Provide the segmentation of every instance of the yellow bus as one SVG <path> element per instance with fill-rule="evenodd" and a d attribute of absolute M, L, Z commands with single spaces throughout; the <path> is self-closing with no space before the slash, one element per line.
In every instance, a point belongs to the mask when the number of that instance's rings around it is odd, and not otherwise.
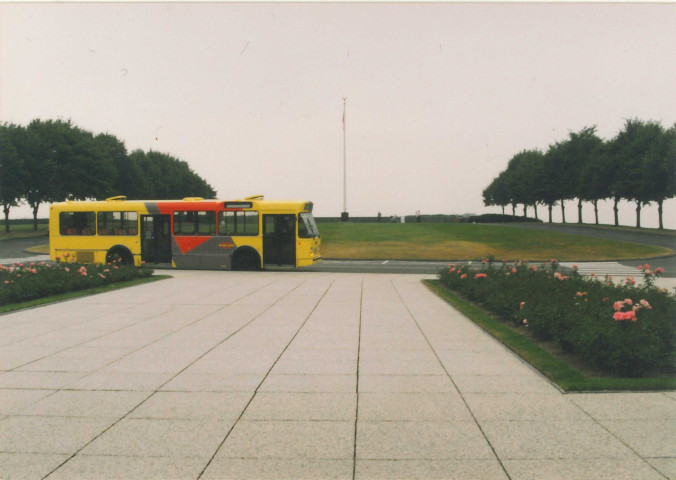
<path fill-rule="evenodd" d="M 104 201 L 67 201 L 50 205 L 50 259 L 57 261 L 72 261 L 80 263 L 110 263 L 116 260 L 122 263 L 139 265 L 143 263 L 168 264 L 176 268 L 197 269 L 257 270 L 270 266 L 307 266 L 320 262 L 320 236 L 312 214 L 313 203 L 306 201 L 270 201 L 259 195 L 231 201 L 185 198 L 181 200 L 128 200 L 122 196 L 108 198 Z"/>

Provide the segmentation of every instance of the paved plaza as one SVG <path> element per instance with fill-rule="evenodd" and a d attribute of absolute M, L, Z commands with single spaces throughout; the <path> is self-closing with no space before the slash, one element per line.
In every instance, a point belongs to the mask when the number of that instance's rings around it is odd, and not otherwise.
<path fill-rule="evenodd" d="M 256 272 L 176 271 L 171 279 L 0 316 L 0 478 L 5 479 L 260 479 L 676 479 L 676 392 L 564 394 L 504 347 L 424 287 L 421 275 L 349 274 L 310 272 Z"/>

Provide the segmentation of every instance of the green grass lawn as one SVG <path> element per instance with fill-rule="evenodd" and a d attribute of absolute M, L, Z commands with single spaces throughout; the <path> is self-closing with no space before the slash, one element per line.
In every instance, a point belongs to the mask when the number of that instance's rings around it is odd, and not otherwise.
<path fill-rule="evenodd" d="M 592 261 L 655 257 L 672 254 L 672 250 L 662 247 L 623 242 L 576 235 L 524 229 L 493 225 L 431 223 L 427 224 L 357 223 L 320 223 L 319 228 L 322 238 L 322 257 L 329 259 L 414 259 L 437 260 L 480 260 L 492 256 L 497 260 L 519 260 L 544 261 L 555 258 L 561 261 Z"/>

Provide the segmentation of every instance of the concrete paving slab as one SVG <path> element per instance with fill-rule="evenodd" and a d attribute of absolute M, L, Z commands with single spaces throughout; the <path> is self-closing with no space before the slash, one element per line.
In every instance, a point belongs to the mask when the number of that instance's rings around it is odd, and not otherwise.
<path fill-rule="evenodd" d="M 284 351 L 283 359 L 295 360 L 299 360 L 311 363 L 316 362 L 324 362 L 330 359 L 336 359 L 357 362 L 358 352 L 357 348 L 300 348 L 296 347 L 295 342 Z"/>
<path fill-rule="evenodd" d="M 368 345 L 364 345 L 360 357 L 360 373 L 367 375 L 436 375 L 445 373 L 443 369 L 435 355 L 428 349 L 409 350 L 389 349 L 382 349 L 374 348 Z"/>
<path fill-rule="evenodd" d="M 507 480 L 508 478 L 498 461 L 494 459 L 469 460 L 366 460 L 358 459 L 356 463 L 356 473 L 355 478 L 361 480 L 451 480 L 462 479 L 485 480 Z"/>
<path fill-rule="evenodd" d="M 664 458 L 649 458 L 645 459 L 647 463 L 660 473 L 667 478 L 672 479 L 676 478 L 676 457 L 666 457 Z M 627 470 L 629 473 L 630 471 L 628 468 Z"/>
<path fill-rule="evenodd" d="M 0 316 L 0 478 L 60 478 L 77 479 L 118 478 L 195 478 L 261 478 L 653 478 L 676 477 L 676 393 L 586 394 L 565 395 L 484 332 L 426 289 L 418 275 L 331 274 L 316 272 L 171 272 L 174 279 Z"/>
<path fill-rule="evenodd" d="M 274 375 L 290 374 L 303 375 L 320 375 L 324 374 L 331 375 L 347 375 L 352 374 L 356 371 L 357 365 L 357 360 L 348 358 L 328 358 L 323 361 L 317 362 L 309 362 L 303 359 L 295 358 L 285 358 L 283 357 L 274 367 L 270 373 Z"/>
<path fill-rule="evenodd" d="M 249 480 L 287 480 L 310 479 L 335 480 L 353 480 L 353 459 L 327 459 L 307 458 L 295 459 L 259 458 L 247 459 L 216 457 L 206 470 L 201 478 L 207 480 L 240 480 L 245 478 Z"/>
<path fill-rule="evenodd" d="M 628 458 L 561 459 L 515 460 L 505 460 L 504 465 L 512 480 L 539 480 L 543 479 L 554 480 L 605 480 L 609 479 L 618 480 L 664 480 L 664 476 L 654 469 L 647 463 L 638 458 L 630 457 Z"/>
<path fill-rule="evenodd" d="M 83 376 L 80 375 L 72 381 L 64 384 L 65 388 L 73 390 L 99 390 L 122 391 L 143 391 L 152 392 L 158 389 L 174 376 L 175 372 L 124 372 L 112 371 L 105 367 L 92 373 L 88 373 Z"/>
<path fill-rule="evenodd" d="M 518 393 L 467 393 L 462 396 L 474 415 L 480 422 L 486 420 L 550 420 L 583 421 L 588 418 L 585 413 L 558 392 L 542 393 Z"/>
<path fill-rule="evenodd" d="M 350 393 L 295 393 L 259 392 L 247 408 L 241 420 L 299 420 L 318 421 L 322 420 L 331 421 L 354 421 L 355 417 L 357 397 L 356 392 Z"/>
<path fill-rule="evenodd" d="M 27 348 L 27 345 L 16 345 L 14 344 L 0 348 L 0 371 L 10 371 L 30 364 L 62 350 L 62 347 L 48 346 L 38 346 Z"/>
<path fill-rule="evenodd" d="M 200 458 L 178 457 L 133 456 L 87 455 L 79 454 L 70 460 L 62 467 L 49 476 L 49 480 L 95 479 L 116 480 L 142 479 L 147 480 L 193 480 L 197 478 L 204 466 L 204 460 Z"/>
<path fill-rule="evenodd" d="M 234 421 L 195 420 L 175 419 L 134 419 L 128 418 L 121 420 L 103 433 L 83 449 L 80 453 L 84 455 L 111 455 L 178 458 L 183 457 L 190 457 L 208 460 L 231 428 Z"/>
<path fill-rule="evenodd" d="M 3 478 L 21 480 L 30 480 L 43 478 L 53 471 L 68 459 L 69 455 L 65 454 L 16 453 L 0 453 L 0 475 Z"/>
<path fill-rule="evenodd" d="M 368 459 L 395 460 L 438 460 L 461 459 L 495 459 L 494 455 L 476 423 L 472 421 L 436 422 L 383 422 L 359 421 L 357 428 L 357 449 L 356 456 L 357 460 Z"/>
<path fill-rule="evenodd" d="M 453 375 L 453 381 L 461 393 L 465 394 L 478 393 L 511 393 L 516 392 L 527 393 L 560 393 L 559 389 L 554 386 L 546 379 L 540 376 L 532 375 L 532 372 L 523 372 L 523 375 Z"/>
<path fill-rule="evenodd" d="M 18 371 L 17 370 L 0 373 L 0 389 L 47 389 L 54 390 L 62 388 L 80 378 L 85 374 L 78 372 L 52 372 L 54 371 L 42 372 Z"/>
<path fill-rule="evenodd" d="M 117 419 L 125 415 L 150 396 L 148 392 L 130 391 L 95 391 L 61 390 L 35 403 L 21 412 L 21 415 L 59 417 L 97 417 Z"/>
<path fill-rule="evenodd" d="M 0 392 L 0 415 L 11 415 L 20 413 L 23 410 L 38 402 L 44 398 L 54 394 L 57 390 L 33 389 L 2 389 Z"/>
<path fill-rule="evenodd" d="M 473 418 L 465 403 L 456 392 L 432 393 L 359 393 L 359 419 L 365 421 L 400 421 L 425 422 L 429 421 L 450 422 L 464 421 L 471 422 Z"/>
<path fill-rule="evenodd" d="M 644 458 L 661 458 L 676 457 L 676 422 L 667 420 L 654 420 L 603 420 L 599 422 L 615 436 Z"/>
<path fill-rule="evenodd" d="M 453 393 L 457 391 L 447 375 L 378 375 L 360 374 L 359 379 L 359 391 L 361 394 L 370 393 L 443 393 L 441 392 Z"/>
<path fill-rule="evenodd" d="M 246 392 L 233 393 L 217 392 L 156 392 L 141 405 L 128 415 L 128 418 L 149 419 L 176 419 L 205 420 L 209 419 L 220 420 L 237 420 L 252 397 L 252 393 Z"/>
<path fill-rule="evenodd" d="M 451 376 L 460 375 L 475 375 L 479 376 L 492 375 L 505 375 L 512 376 L 527 375 L 531 368 L 512 356 L 502 352 L 496 355 L 476 353 L 456 354 L 449 354 L 450 350 L 439 351 L 439 356 L 445 368 Z"/>
<path fill-rule="evenodd" d="M 619 393 L 596 393 L 574 394 L 566 397 L 596 420 L 610 420 L 614 419 L 627 420 L 642 420 L 646 419 L 672 421 L 676 421 L 676 404 L 675 399 L 661 392 L 653 392 L 647 393 L 641 392 Z"/>
<path fill-rule="evenodd" d="M 99 418 L 16 416 L 11 416 L 0 420 L 0 453 L 38 453 L 71 455 L 83 447 L 112 424 L 110 418 Z M 1 472 L 5 475 L 10 476 L 5 472 Z"/>
<path fill-rule="evenodd" d="M 499 458 L 503 459 L 586 458 L 615 457 L 619 458 L 632 457 L 632 451 L 622 442 L 597 423 L 590 419 L 582 420 L 539 420 L 535 421 L 491 420 L 481 421 L 481 426 Z"/>
<path fill-rule="evenodd" d="M 356 375 L 305 375 L 283 374 L 277 375 L 269 374 L 258 390 L 260 392 L 286 392 L 309 393 L 326 393 L 330 392 L 341 393 L 354 393 L 357 391 L 356 384 Z"/>
<path fill-rule="evenodd" d="M 354 421 L 285 421 L 272 420 L 268 421 L 239 421 L 216 456 L 215 460 L 226 458 L 257 458 L 294 459 L 352 459 L 354 451 Z"/>
<path fill-rule="evenodd" d="M 100 336 L 103 330 L 85 329 L 78 325 L 54 331 L 48 332 L 44 334 L 36 336 L 31 336 L 22 341 L 15 342 L 14 345 L 19 346 L 23 345 L 32 346 L 74 347 L 81 344 L 88 342 Z"/>
<path fill-rule="evenodd" d="M 241 374 L 266 374 L 270 369 L 279 355 L 279 351 L 240 350 L 230 351 L 226 349 L 216 349 L 200 357 L 196 361 L 190 362 L 190 368 L 191 372 L 204 373 L 218 373 L 231 372 Z"/>
<path fill-rule="evenodd" d="M 85 358 L 70 357 L 56 354 L 47 356 L 41 359 L 30 362 L 21 366 L 13 367 L 18 371 L 25 371 L 38 372 L 36 371 L 49 372 L 53 371 L 60 372 L 79 372 L 86 373 L 95 371 L 109 364 L 110 360 L 92 355 L 92 356 Z"/>
<path fill-rule="evenodd" d="M 179 391 L 212 392 L 254 392 L 266 376 L 262 374 L 243 374 L 221 373 L 199 373 L 187 369 L 162 386 L 160 391 Z"/>

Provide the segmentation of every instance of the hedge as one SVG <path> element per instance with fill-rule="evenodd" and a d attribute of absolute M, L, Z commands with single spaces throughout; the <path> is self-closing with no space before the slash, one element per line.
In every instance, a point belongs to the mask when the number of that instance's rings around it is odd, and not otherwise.
<path fill-rule="evenodd" d="M 676 323 L 676 297 L 665 290 L 654 286 L 654 278 L 661 273 L 661 269 L 651 270 L 649 265 L 641 265 L 638 272 L 646 278 L 640 287 L 633 278 L 627 277 L 619 285 L 610 278 L 582 277 L 575 268 L 568 272 L 561 272 L 555 260 L 539 266 L 525 263 L 495 265 L 487 260 L 481 268 L 452 265 L 439 275 L 441 283 L 517 326 L 530 331 L 537 340 L 552 341 L 565 352 L 572 354 L 589 367 L 603 374 L 626 377 L 639 377 L 657 374 L 673 374 L 675 369 Z"/>

